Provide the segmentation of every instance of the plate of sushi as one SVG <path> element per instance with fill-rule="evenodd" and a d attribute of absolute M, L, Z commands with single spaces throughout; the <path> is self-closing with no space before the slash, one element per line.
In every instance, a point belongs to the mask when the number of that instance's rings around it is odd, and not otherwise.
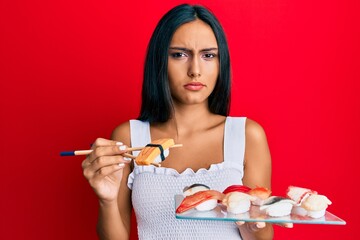
<path fill-rule="evenodd" d="M 286 192 L 286 197 L 278 196 L 271 196 L 271 191 L 263 187 L 250 188 L 243 185 L 232 185 L 228 187 L 222 192 L 211 189 L 207 186 L 202 184 L 194 184 L 184 188 L 183 193 L 175 195 L 175 216 L 179 219 L 208 220 L 233 221 L 256 222 L 284 223 L 317 224 L 346 225 L 345 221 L 326 210 L 332 203 L 326 196 L 308 188 L 293 186 L 289 186 Z"/>

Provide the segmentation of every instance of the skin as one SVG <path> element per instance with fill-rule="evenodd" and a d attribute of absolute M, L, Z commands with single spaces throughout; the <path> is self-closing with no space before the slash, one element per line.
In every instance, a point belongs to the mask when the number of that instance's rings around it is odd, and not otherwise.
<path fill-rule="evenodd" d="M 162 167 L 172 168 L 180 172 L 190 167 L 195 171 L 201 168 L 209 168 L 211 164 L 223 162 L 223 145 L 225 117 L 211 113 L 208 107 L 208 98 L 214 88 L 219 72 L 218 45 L 212 29 L 200 19 L 180 26 L 174 34 L 170 45 L 168 59 L 168 69 L 169 83 L 174 104 L 174 112 L 172 118 L 164 123 L 151 124 L 150 130 L 152 139 L 173 138 L 176 143 L 182 143 L 184 147 L 171 149 L 171 153 L 162 163 Z M 102 139 L 97 139 L 93 147 L 94 151 L 83 161 L 83 172 L 99 199 L 98 233 L 101 239 L 129 239 L 131 213 L 132 209 L 131 202 L 131 192 L 127 185 L 127 179 L 132 167 L 130 162 L 125 160 L 121 154 L 125 152 L 123 148 L 130 145 L 130 124 L 126 122 L 117 127 L 112 133 L 112 140 Z M 265 133 L 261 126 L 254 121 L 247 119 L 246 126 L 246 139 L 245 160 L 243 184 L 252 188 L 256 186 L 262 186 L 270 189 L 271 175 L 271 159 Z M 271 225 L 263 223 L 246 223 L 238 222 L 239 229 L 244 239 L 273 239 L 273 229 Z M 194 82 L 203 86 L 194 88 Z"/>

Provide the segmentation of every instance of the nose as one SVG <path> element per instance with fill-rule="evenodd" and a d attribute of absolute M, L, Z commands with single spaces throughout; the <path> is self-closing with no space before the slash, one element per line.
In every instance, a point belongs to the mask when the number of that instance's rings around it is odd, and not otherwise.
<path fill-rule="evenodd" d="M 187 75 L 191 78 L 199 78 L 201 75 L 200 65 L 199 60 L 195 57 L 193 57 L 191 62 L 190 63 Z"/>

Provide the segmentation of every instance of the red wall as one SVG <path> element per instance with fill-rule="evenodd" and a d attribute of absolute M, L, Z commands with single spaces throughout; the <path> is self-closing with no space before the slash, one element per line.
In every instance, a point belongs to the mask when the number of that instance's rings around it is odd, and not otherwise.
<path fill-rule="evenodd" d="M 82 175 L 81 166 L 82 157 L 60 158 L 59 151 L 75 149 L 87 149 L 95 137 L 108 137 L 116 124 L 138 115 L 142 72 L 146 46 L 151 33 L 162 14 L 180 1 L 168 1 L 153 3 L 149 1 L 84 1 L 5 0 L 0 2 L 0 125 L 1 133 L 0 154 L 1 162 L 0 239 L 96 239 L 97 200 Z M 328 210 L 348 221 L 346 226 L 296 225 L 292 230 L 276 227 L 276 239 L 355 239 L 358 210 L 354 193 L 357 189 L 358 176 L 360 120 L 359 19 L 359 0 L 312 1 L 257 1 L 251 0 L 197 1 L 212 9 L 221 21 L 228 36 L 232 59 L 233 81 L 232 115 L 244 115 L 256 120 L 263 125 L 267 133 L 273 159 L 273 193 L 282 196 L 289 184 L 312 188 L 328 196 L 334 202 Z"/>

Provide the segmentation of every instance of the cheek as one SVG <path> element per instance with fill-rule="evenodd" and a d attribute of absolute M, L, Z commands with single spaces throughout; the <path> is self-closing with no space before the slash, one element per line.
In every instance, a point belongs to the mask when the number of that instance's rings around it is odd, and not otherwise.
<path fill-rule="evenodd" d="M 214 84 L 215 85 L 217 79 L 219 74 L 219 64 L 214 62 L 213 64 L 209 64 L 206 69 L 206 75 L 210 82 Z"/>
<path fill-rule="evenodd" d="M 174 64 L 169 63 L 168 66 L 168 75 L 169 87 L 171 92 L 174 92 L 175 89 L 174 89 L 177 84 L 175 83 L 179 81 L 179 72 L 178 68 L 173 65 Z"/>
<path fill-rule="evenodd" d="M 174 63 L 170 60 L 169 59 L 168 66 L 168 73 L 169 79 L 174 80 L 176 79 L 176 76 L 178 76 L 180 71 L 179 72 L 179 67 Z"/>
<path fill-rule="evenodd" d="M 169 84 L 175 86 L 183 82 L 186 77 L 187 77 L 186 64 L 177 62 L 169 61 L 168 64 L 168 71 L 167 69 L 168 74 Z"/>

